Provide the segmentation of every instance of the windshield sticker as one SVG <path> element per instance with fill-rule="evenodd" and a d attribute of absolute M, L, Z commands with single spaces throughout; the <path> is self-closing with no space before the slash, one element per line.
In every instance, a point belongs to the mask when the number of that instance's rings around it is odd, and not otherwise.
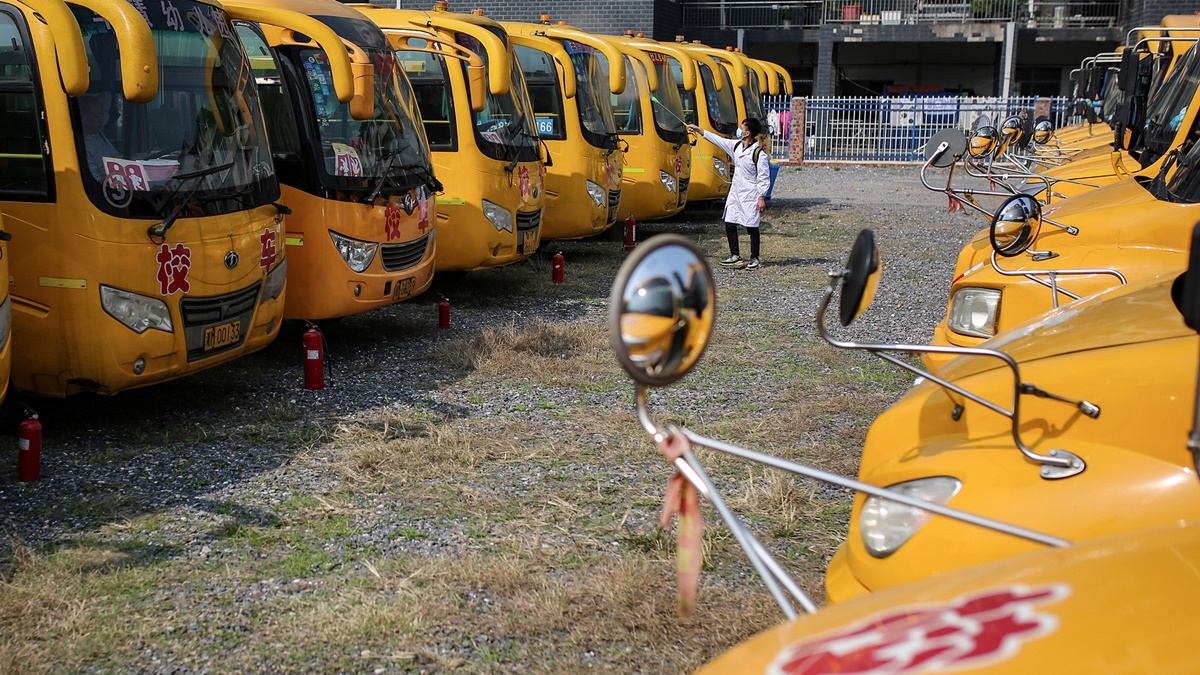
<path fill-rule="evenodd" d="M 272 229 L 265 229 L 260 236 L 261 251 L 260 254 L 260 268 L 267 270 L 274 264 L 278 256 L 278 250 L 276 245 L 277 239 L 277 233 Z"/>
<path fill-rule="evenodd" d="M 176 31 L 186 32 L 186 27 L 179 9 L 172 4 L 169 0 L 160 0 L 160 5 L 166 26 Z"/>
<path fill-rule="evenodd" d="M 102 157 L 105 169 L 106 181 L 128 190 L 145 191 L 149 190 L 149 183 L 142 167 L 139 162 L 109 157 Z"/>
<path fill-rule="evenodd" d="M 187 279 L 191 264 L 191 250 L 182 243 L 177 243 L 173 248 L 164 242 L 156 258 L 159 265 L 157 279 L 160 284 L 160 295 L 169 296 L 177 292 L 187 293 L 190 289 L 190 284 Z"/>
<path fill-rule="evenodd" d="M 658 64 L 668 64 L 668 59 L 666 55 L 656 52 L 646 52 L 649 58 L 653 63 Z"/>
<path fill-rule="evenodd" d="M 519 186 L 521 195 L 524 200 L 530 198 L 531 190 L 529 172 L 527 166 L 521 166 L 518 170 Z"/>
<path fill-rule="evenodd" d="M 942 604 L 893 609 L 860 621 L 845 629 L 785 648 L 767 670 L 770 675 L 802 675 L 820 673 L 881 673 L 889 675 L 923 673 L 945 669 L 962 669 L 1001 662 L 1015 656 L 1023 643 L 1044 637 L 1055 631 L 1059 622 L 1056 616 L 1036 611 L 1039 606 L 1058 602 L 1070 595 L 1070 588 L 1063 583 L 1030 588 L 1020 585 L 976 593 Z"/>
<path fill-rule="evenodd" d="M 536 120 L 538 134 L 544 134 L 551 135 L 555 134 L 555 118 L 549 117 L 537 117 Z"/>
<path fill-rule="evenodd" d="M 497 144 L 501 144 L 501 140 L 499 134 L 495 132 L 491 131 L 483 131 L 479 133 L 484 140 Z"/>
<path fill-rule="evenodd" d="M 594 53 L 595 49 L 589 45 L 585 45 L 571 40 L 563 40 L 563 46 L 569 55 Z"/>
<path fill-rule="evenodd" d="M 335 175 L 347 177 L 361 177 L 363 174 L 362 163 L 357 152 L 352 146 L 340 143 L 333 143 L 332 146 L 335 153 Z"/>

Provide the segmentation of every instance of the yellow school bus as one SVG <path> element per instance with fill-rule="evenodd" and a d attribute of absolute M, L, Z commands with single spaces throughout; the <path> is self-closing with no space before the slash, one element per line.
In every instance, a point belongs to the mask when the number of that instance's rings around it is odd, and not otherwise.
<path fill-rule="evenodd" d="M 677 36 L 676 44 L 687 51 L 696 62 L 698 80 L 694 92 L 682 87 L 682 66 L 676 58 L 669 60 L 679 88 L 679 94 L 687 122 L 727 138 L 734 138 L 740 124 L 735 97 L 739 95 L 729 78 L 727 71 L 719 65 L 704 51 L 682 41 L 682 36 Z M 700 136 L 694 142 L 691 152 L 692 168 L 688 195 L 690 203 L 725 199 L 732 177 L 728 157 L 724 151 Z"/>
<path fill-rule="evenodd" d="M 12 342 L 23 345 L 11 377 L 15 389 L 41 395 L 63 396 L 82 391 L 109 394 L 187 375 L 265 346 L 277 335 L 283 312 L 286 265 L 279 191 L 250 64 L 226 12 L 215 2 L 180 0 L 130 4 L 121 0 L 85 0 L 62 12 L 45 2 L 11 2 L 0 7 L 0 51 L 5 59 L 0 123 L 5 151 L 0 154 L 0 212 L 13 237 L 11 263 Z"/>
<path fill-rule="evenodd" d="M 1154 177 L 1173 149 L 1180 148 L 1191 139 L 1200 111 L 1200 49 L 1196 49 L 1195 31 L 1177 30 L 1182 41 L 1160 43 L 1171 46 L 1171 57 L 1163 57 L 1162 70 L 1169 69 L 1160 86 L 1152 88 L 1145 100 L 1144 118 L 1131 120 L 1115 119 L 1116 144 L 1098 146 L 1081 152 L 1062 164 L 1039 173 L 1052 181 L 1051 197 L 1070 197 L 1122 179 L 1138 176 Z M 1026 181 L 1031 190 L 1046 185 L 1043 180 Z M 1193 25 L 1200 22 L 1200 18 L 1192 18 Z M 1130 90 L 1124 94 L 1131 97 L 1134 92 Z M 1147 58 L 1144 68 L 1151 62 Z"/>
<path fill-rule="evenodd" d="M 528 87 L 540 137 L 547 147 L 553 160 L 546 168 L 546 203 L 542 231 L 542 239 L 576 239 L 601 233 L 615 222 L 620 201 L 623 157 L 612 111 L 610 94 L 621 94 L 627 86 L 625 68 L 609 68 L 604 76 L 605 64 L 623 63 L 624 55 L 614 44 L 565 24 L 550 25 L 548 16 L 542 16 L 543 24 L 505 23 Z"/>
<path fill-rule="evenodd" d="M 1056 307 L 1125 282 L 1152 276 L 1179 265 L 1187 243 L 1188 227 L 1200 217 L 1200 170 L 1194 165 L 1200 158 L 1200 149 L 1194 143 L 1186 155 L 1174 155 L 1155 178 L 1130 178 L 1044 207 L 1029 196 L 1014 196 L 1001 205 L 993 219 L 993 227 L 976 235 L 961 251 L 956 262 L 945 318 L 935 328 L 932 344 L 971 347 Z M 948 355 L 930 354 L 922 357 L 935 370 L 952 358 Z M 1021 245 L 1009 246 L 1002 241 L 1006 236 L 1011 242 L 1018 232 Z"/>
<path fill-rule="evenodd" d="M 437 199 L 439 226 L 436 271 L 469 271 L 511 264 L 531 256 L 540 244 L 545 196 L 543 155 L 525 82 L 506 31 L 499 23 L 477 14 L 450 13 L 445 2 L 438 2 L 433 11 L 396 10 L 354 4 L 393 39 L 393 47 L 414 88 L 438 175 L 453 176 Z M 486 69 L 487 86 L 481 100 L 471 95 L 471 57 L 478 57 Z M 421 30 L 428 38 L 422 41 L 409 35 L 414 30 Z"/>
<path fill-rule="evenodd" d="M 619 215 L 632 215 L 637 221 L 665 218 L 679 212 L 686 203 L 691 173 L 691 155 L 683 109 L 669 58 L 685 64 L 682 70 L 684 88 L 692 92 L 696 86 L 696 69 L 694 59 L 681 48 L 630 35 L 624 37 L 601 36 L 624 47 L 627 86 L 622 94 L 613 96 L 612 105 L 618 132 L 628 145 Z"/>
<path fill-rule="evenodd" d="M 240 19 L 236 29 L 250 56 L 259 89 L 273 156 L 282 186 L 282 202 L 292 210 L 286 221 L 286 241 L 289 252 L 288 291 L 285 310 L 286 318 L 316 320 L 342 317 L 393 304 L 423 292 L 433 280 L 436 213 L 433 195 L 440 190 L 413 94 L 383 33 L 361 13 L 333 0 L 238 0 L 227 5 Z M 338 91 L 354 93 L 350 101 L 339 100 Z"/>

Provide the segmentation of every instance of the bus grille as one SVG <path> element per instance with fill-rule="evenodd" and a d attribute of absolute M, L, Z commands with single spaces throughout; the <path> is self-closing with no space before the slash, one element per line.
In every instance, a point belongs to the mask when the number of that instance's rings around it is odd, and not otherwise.
<path fill-rule="evenodd" d="M 613 224 L 617 218 L 617 212 L 621 195 L 621 190 L 612 190 L 608 192 L 608 212 L 607 221 L 609 225 Z"/>
<path fill-rule="evenodd" d="M 205 297 L 184 297 L 179 304 L 184 330 L 188 362 L 217 354 L 238 347 L 252 328 L 252 321 L 262 283 L 260 281 L 247 288 L 221 296 Z M 221 329 L 221 344 L 214 346 L 211 342 L 206 349 L 206 332 L 214 329 Z"/>
<path fill-rule="evenodd" d="M 690 182 L 688 179 L 684 179 L 680 178 L 678 182 L 678 202 L 681 207 L 685 203 L 688 189 Z"/>
<path fill-rule="evenodd" d="M 381 255 L 383 268 L 388 272 L 392 272 L 409 268 L 418 264 L 423 258 L 428 246 L 429 235 L 425 235 L 416 240 L 409 242 L 394 244 L 385 244 L 381 246 Z"/>
<path fill-rule="evenodd" d="M 537 229 L 539 227 L 542 214 L 541 210 L 531 212 L 516 212 L 516 225 L 518 234 L 524 232 Z"/>

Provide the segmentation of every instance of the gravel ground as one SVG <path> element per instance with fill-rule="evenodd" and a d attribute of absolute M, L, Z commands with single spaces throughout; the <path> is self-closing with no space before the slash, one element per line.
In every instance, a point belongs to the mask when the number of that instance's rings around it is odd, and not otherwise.
<path fill-rule="evenodd" d="M 301 390 L 299 327 L 286 326 L 278 342 L 236 367 L 220 367 L 177 382 L 107 398 L 86 397 L 34 402 L 46 426 L 42 481 L 26 485 L 15 481 L 15 452 L 0 459 L 0 562 L 10 558 L 15 543 L 43 552 L 95 538 L 116 546 L 123 541 L 122 522 L 154 515 L 158 528 L 135 533 L 163 561 L 209 559 L 231 554 L 229 542 L 216 534 L 232 518 L 241 524 L 276 525 L 281 506 L 294 499 L 332 494 L 343 477 L 335 468 L 329 438 L 336 424 L 391 406 L 429 410 L 475 424 L 517 419 L 548 429 L 565 445 L 580 447 L 605 442 L 602 434 L 521 403 L 531 395 L 498 379 L 491 392 L 464 385 L 462 373 L 447 372 L 425 356 L 447 337 L 435 329 L 437 295 L 428 294 L 407 304 L 332 324 L 327 328 L 333 372 L 331 386 L 319 393 Z M 885 275 L 874 306 L 843 336 L 882 341 L 925 341 L 943 314 L 956 252 L 984 223 L 980 218 L 947 213 L 945 197 L 922 189 L 914 168 L 810 167 L 782 170 L 765 223 L 762 270 L 733 272 L 714 267 L 721 317 L 757 313 L 785 321 L 789 330 L 809 334 L 821 290 L 795 287 L 782 271 L 810 267 L 815 275 L 841 263 L 859 227 L 873 227 L 882 251 Z M 368 546 L 383 556 L 455 554 L 495 545 L 472 534 L 463 518 L 411 514 L 397 507 L 392 495 L 359 493 L 352 505 L 355 534 L 326 543 L 328 560 L 343 561 Z M 204 632 L 216 615 L 225 627 L 255 621 L 251 608 L 264 598 L 329 594 L 322 576 L 245 581 L 236 587 L 206 588 L 185 584 L 155 589 L 153 602 L 175 605 L 180 621 L 175 630 Z M 489 306 L 482 301 L 454 308 L 454 334 L 472 334 L 492 325 L 582 319 L 604 326 L 608 288 L 597 288 L 582 298 L 542 298 L 535 289 Z M 118 669 L 133 672 L 273 670 L 277 663 L 231 661 L 218 651 L 162 652 L 138 643 Z M 474 489 L 512 495 L 539 483 L 545 476 L 506 464 L 479 476 Z M 690 210 L 673 220 L 648 226 L 646 230 L 719 236 L 716 211 Z M 711 404 L 702 385 L 671 390 L 662 400 L 682 419 L 703 418 Z M 799 239 L 812 236 L 814 256 L 779 258 L 772 245 L 782 228 L 771 223 L 786 223 Z M 620 483 L 641 480 L 641 473 L 591 465 L 584 456 L 566 468 Z M 596 406 L 628 411 L 629 386 L 586 394 Z M 754 398 L 762 374 L 751 374 L 727 395 Z M 771 330 L 749 331 L 757 351 L 777 349 Z M 537 390 L 539 402 L 561 396 L 565 404 L 579 400 L 579 390 Z M 613 243 L 572 244 L 573 257 L 593 255 L 589 246 L 613 250 Z M 506 271 L 485 272 L 502 288 Z M 446 643 L 437 649 L 461 652 L 460 645 Z M 840 434 L 836 423 L 819 433 Z M 437 290 L 453 294 L 453 283 Z M 15 439 L 0 440 L 15 449 Z"/>

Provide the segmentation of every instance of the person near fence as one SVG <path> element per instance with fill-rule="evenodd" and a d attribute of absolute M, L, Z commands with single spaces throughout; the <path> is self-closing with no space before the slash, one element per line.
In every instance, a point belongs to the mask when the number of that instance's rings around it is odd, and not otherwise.
<path fill-rule="evenodd" d="M 733 175 L 723 214 L 730 253 L 729 257 L 719 263 L 725 267 L 753 269 L 759 268 L 760 244 L 760 216 L 766 205 L 765 198 L 770 186 L 770 151 L 761 147 L 759 138 L 763 131 L 761 122 L 755 118 L 746 118 L 739 127 L 740 139 L 727 139 L 693 125 L 688 125 L 688 130 L 702 135 L 708 141 L 719 147 L 732 157 Z M 750 239 L 750 257 L 748 262 L 740 257 L 738 225 L 746 229 Z"/>

